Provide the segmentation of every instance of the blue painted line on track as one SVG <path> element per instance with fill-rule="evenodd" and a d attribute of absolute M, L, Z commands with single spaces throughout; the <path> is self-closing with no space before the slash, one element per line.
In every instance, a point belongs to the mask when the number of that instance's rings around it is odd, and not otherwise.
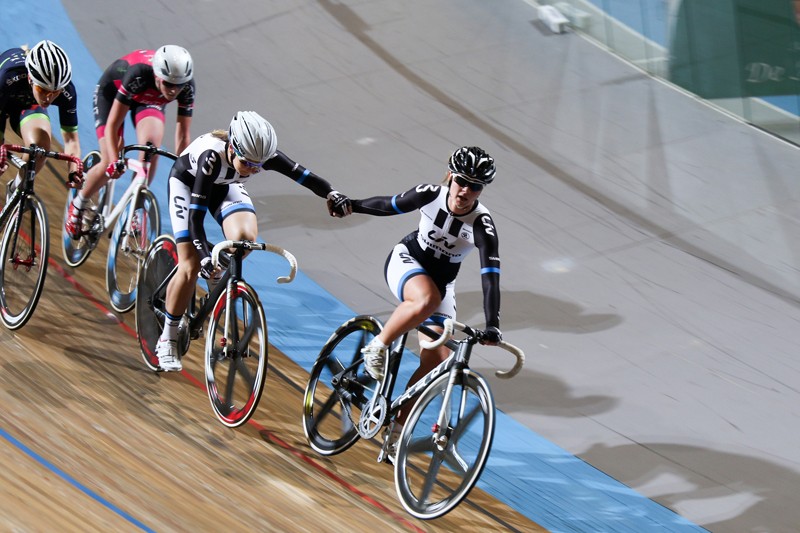
<path fill-rule="evenodd" d="M 0 428 L 0 435 L 10 443 L 23 452 L 79 490 L 120 516 L 143 531 L 154 532 L 154 530 L 150 528 L 121 509 L 80 483 L 74 478 L 34 451 L 4 430 Z"/>
<path fill-rule="evenodd" d="M 552 532 L 695 532 L 706 531 L 663 506 L 643 496 L 548 441 L 502 412 L 498 412 L 496 432 L 491 455 L 478 485 L 485 491 Z M 275 278 L 288 272 L 285 260 L 272 254 L 252 254 L 245 263 L 247 271 L 259 272 L 259 282 L 252 283 L 261 295 L 266 314 L 269 320 L 270 342 L 305 369 L 309 370 L 319 350 L 335 328 L 357 313 L 343 304 L 301 271 L 290 285 L 275 286 Z M 28 16 L 28 0 L 13 0 L 4 5 L 5 16 L 17 23 L 0 28 L 0 47 L 4 49 L 49 38 L 65 48 L 71 59 L 79 100 L 79 131 L 84 154 L 97 146 L 92 123 L 91 96 L 101 69 L 84 45 L 59 0 L 35 0 L 41 11 L 49 14 L 47 31 Z M 158 198 L 166 198 L 166 165 L 161 165 L 152 187 Z M 413 357 L 405 357 L 400 372 L 400 383 L 407 381 L 416 365 Z M 215 224 L 208 235 L 212 239 L 222 238 Z M 165 226 L 169 225 L 169 216 L 164 214 Z M 77 486 L 89 494 L 87 490 L 68 478 Z M 109 502 L 98 500 L 115 509 Z M 133 134 L 126 131 L 126 139 Z"/>

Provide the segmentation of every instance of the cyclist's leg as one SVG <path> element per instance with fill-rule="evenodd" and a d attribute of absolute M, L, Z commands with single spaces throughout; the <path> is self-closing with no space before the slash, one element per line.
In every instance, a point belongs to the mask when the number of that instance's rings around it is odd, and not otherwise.
<path fill-rule="evenodd" d="M 220 225 L 226 238 L 230 240 L 245 240 L 256 241 L 258 234 L 257 216 L 249 195 L 242 184 L 234 184 L 227 187 L 227 191 L 223 188 L 218 188 L 219 192 L 211 199 L 209 210 Z"/>
<path fill-rule="evenodd" d="M 184 314 L 194 291 L 200 267 L 200 263 L 197 251 L 191 241 L 188 224 L 189 202 L 191 191 L 188 186 L 176 178 L 170 178 L 168 184 L 168 203 L 173 232 L 177 243 L 178 261 L 178 270 L 168 286 L 165 304 L 166 311 L 173 316 L 180 317 Z M 172 333 L 168 338 L 176 338 Z"/>
<path fill-rule="evenodd" d="M 124 117 L 129 107 L 115 100 L 116 88 L 113 84 L 105 86 L 98 84 L 95 88 L 93 100 L 94 123 L 99 149 L 101 153 L 101 162 L 90 169 L 84 177 L 84 185 L 74 201 L 76 207 L 82 208 L 85 200 L 92 197 L 106 184 L 109 179 L 105 172 L 109 165 L 116 160 L 119 149 L 124 143 L 123 135 Z M 113 124 L 117 124 L 116 134 L 108 135 Z"/>
<path fill-rule="evenodd" d="M 423 323 L 440 334 L 443 330 L 443 321 L 448 318 L 455 319 L 456 305 L 454 287 L 454 282 L 450 282 L 446 287 L 444 296 L 435 311 Z M 450 350 L 443 345 L 433 350 L 420 348 L 420 362 L 418 367 L 412 374 L 407 384 L 407 388 L 414 384 L 430 372 L 450 355 Z M 391 432 L 387 449 L 389 460 L 393 462 L 396 449 L 396 444 L 408 416 L 416 401 L 407 404 L 398 412 L 391 426 Z M 418 339 L 423 340 L 434 340 L 419 332 Z"/>
<path fill-rule="evenodd" d="M 46 109 L 37 105 L 21 112 L 20 116 L 19 131 L 23 144 L 27 146 L 35 144 L 46 150 L 50 150 L 51 144 L 51 126 L 49 117 Z M 41 158 L 37 161 L 36 168 L 37 173 L 42 168 L 45 162 L 45 158 Z M 23 159 L 28 160 L 28 154 L 23 154 Z"/>
<path fill-rule="evenodd" d="M 131 114 L 135 127 L 137 143 L 142 144 L 151 143 L 158 147 L 162 144 L 165 128 L 165 118 L 163 106 L 151 105 L 146 106 L 136 106 L 131 109 Z M 157 166 L 158 156 L 153 156 L 150 162 L 149 176 L 154 176 L 156 171 Z M 140 152 L 139 157 L 142 162 L 145 157 L 145 152 Z"/>
<path fill-rule="evenodd" d="M 435 281 L 427 271 L 416 261 L 411 258 L 405 245 L 401 243 L 395 246 L 387 261 L 386 268 L 386 280 L 389 287 L 400 302 L 384 326 L 384 328 L 378 337 L 384 344 L 388 345 L 401 335 L 419 325 L 425 320 L 438 308 L 442 301 L 442 295 Z"/>
<path fill-rule="evenodd" d="M 423 323 L 435 331 L 441 333 L 443 330 L 444 320 L 449 319 L 456 320 L 456 300 L 455 295 L 454 282 L 451 282 L 446 285 L 443 296 L 439 305 Z M 443 345 L 433 350 L 421 348 L 420 353 L 420 364 L 418 368 L 412 375 L 409 380 L 409 385 L 413 384 L 433 369 L 450 355 L 450 350 Z M 418 339 L 432 341 L 426 335 L 419 333 Z"/>
<path fill-rule="evenodd" d="M 422 323 L 440 305 L 442 296 L 434 280 L 422 266 L 409 253 L 405 244 L 398 243 L 388 257 L 385 270 L 387 283 L 400 302 L 384 326 L 382 331 L 363 351 L 367 369 L 374 378 L 380 380 L 385 372 L 387 347 L 398 337 Z"/>
<path fill-rule="evenodd" d="M 242 184 L 234 184 L 229 186 L 225 197 L 218 203 L 211 201 L 210 210 L 222 228 L 226 238 L 230 240 L 248 240 L 255 241 L 258 234 L 258 228 L 255 210 L 249 195 Z"/>

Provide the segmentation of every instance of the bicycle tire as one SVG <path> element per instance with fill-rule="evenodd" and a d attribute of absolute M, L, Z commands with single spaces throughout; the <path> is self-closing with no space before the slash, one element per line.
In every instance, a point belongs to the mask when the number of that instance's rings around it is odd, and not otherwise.
<path fill-rule="evenodd" d="M 262 395 L 268 368 L 268 335 L 266 318 L 256 291 L 244 281 L 238 281 L 232 289 L 235 293 L 231 299 L 233 314 L 233 326 L 226 331 L 226 318 L 230 309 L 227 304 L 229 288 L 222 292 L 215 304 L 209 318 L 205 349 L 205 362 L 206 388 L 212 409 L 220 422 L 230 428 L 239 427 L 249 420 L 256 410 Z M 228 347 L 227 355 L 223 347 Z"/>
<path fill-rule="evenodd" d="M 3 231 L 2 245 L 0 247 L 0 260 L 2 264 L 0 271 L 0 318 L 5 326 L 11 330 L 19 329 L 27 323 L 35 310 L 43 290 L 49 258 L 49 228 L 47 214 L 43 203 L 33 194 L 29 194 L 26 199 L 17 204 Z M 19 230 L 15 238 L 13 229 L 16 217 L 20 217 Z"/>
<path fill-rule="evenodd" d="M 157 295 L 153 294 L 157 288 L 170 273 L 178 262 L 177 247 L 174 238 L 170 235 L 160 235 L 152 244 L 142 267 L 137 286 L 135 305 L 136 329 L 142 357 L 147 367 L 155 372 L 160 370 L 158 359 L 156 355 L 156 345 L 163 330 L 164 320 L 163 315 L 166 290 L 161 294 Z"/>
<path fill-rule="evenodd" d="M 450 402 L 446 410 L 448 428 L 441 443 L 435 442 L 432 428 L 437 422 L 450 375 L 442 375 L 425 388 L 409 415 L 399 440 L 395 462 L 395 484 L 398 496 L 405 509 L 412 515 L 421 519 L 434 519 L 448 513 L 464 499 L 478 481 L 490 452 L 495 428 L 495 405 L 488 383 L 479 375 L 465 368 L 457 380 L 449 398 Z"/>
<path fill-rule="evenodd" d="M 78 193 L 78 189 L 72 187 L 68 192 L 64 207 L 62 225 L 62 254 L 67 265 L 74 268 L 81 266 L 87 259 L 99 241 L 100 235 L 87 233 L 74 240 L 66 231 L 65 227 L 69 211 L 70 204 Z M 82 227 L 87 228 L 94 225 L 105 202 L 108 190 L 108 186 L 103 186 L 98 192 L 89 199 L 84 214 Z M 83 160 L 84 172 L 100 162 L 101 154 L 97 151 L 91 151 Z"/>
<path fill-rule="evenodd" d="M 369 401 L 368 393 L 376 389 L 379 384 L 366 373 L 360 351 L 373 338 L 379 334 L 383 327 L 380 321 L 371 316 L 361 315 L 348 320 L 337 329 L 324 345 L 311 370 L 303 401 L 303 428 L 310 446 L 318 453 L 326 456 L 338 454 L 350 448 L 360 438 L 356 427 L 359 419 L 361 410 Z M 338 383 L 333 384 L 333 377 L 339 375 Z"/>
<path fill-rule="evenodd" d="M 135 201 L 133 196 L 126 202 L 111 234 L 106 265 L 106 287 L 112 309 L 120 313 L 126 313 L 134 307 L 139 273 L 151 243 L 160 235 L 161 229 L 160 213 L 157 199 L 149 189 L 141 189 L 136 197 L 136 206 L 134 210 L 134 222 L 131 226 L 132 231 L 130 235 L 127 233 L 130 202 Z"/>

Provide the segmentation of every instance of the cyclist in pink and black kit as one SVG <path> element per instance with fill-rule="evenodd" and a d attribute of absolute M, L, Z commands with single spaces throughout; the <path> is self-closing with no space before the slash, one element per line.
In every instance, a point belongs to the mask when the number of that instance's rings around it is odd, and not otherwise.
<path fill-rule="evenodd" d="M 95 165 L 86 173 L 84 188 L 75 196 L 64 225 L 67 232 L 73 239 L 78 237 L 82 213 L 90 198 L 106 184 L 108 180 L 118 178 L 122 172 L 116 164 L 120 148 L 125 144 L 122 136 L 124 120 L 129 111 L 136 130 L 137 142 L 144 145 L 148 142 L 161 147 L 165 128 L 165 106 L 176 99 L 178 104 L 175 138 L 175 153 L 181 153 L 191 142 L 190 129 L 195 96 L 195 83 L 193 79 L 193 61 L 188 51 L 181 47 L 173 45 L 165 45 L 156 50 L 137 50 L 117 60 L 106 69 L 95 88 L 94 99 L 95 126 L 102 158 L 100 163 Z M 157 157 L 153 157 L 150 166 L 150 176 L 154 175 Z"/>

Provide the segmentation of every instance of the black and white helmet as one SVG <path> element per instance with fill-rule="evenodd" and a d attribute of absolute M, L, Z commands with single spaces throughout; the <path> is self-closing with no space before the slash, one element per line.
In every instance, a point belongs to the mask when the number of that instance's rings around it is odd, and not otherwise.
<path fill-rule="evenodd" d="M 492 182 L 495 176 L 496 171 L 494 159 L 479 147 L 461 147 L 454 152 L 451 156 L 448 163 L 449 170 L 454 173 L 464 176 L 467 180 L 486 185 Z"/>
<path fill-rule="evenodd" d="M 189 82 L 193 76 L 193 61 L 188 51 L 184 48 L 174 45 L 165 45 L 157 49 L 153 57 L 152 64 L 155 75 L 161 79 L 175 85 L 180 85 Z"/>
<path fill-rule="evenodd" d="M 50 40 L 43 40 L 32 47 L 26 55 L 25 62 L 29 77 L 35 84 L 49 91 L 55 91 L 63 89 L 70 83 L 72 76 L 71 64 L 64 50 Z"/>
<path fill-rule="evenodd" d="M 229 129 L 229 139 L 234 152 L 239 156 L 251 162 L 262 163 L 274 156 L 277 150 L 277 137 L 273 126 L 265 119 L 257 113 L 252 111 L 239 111 L 232 119 Z"/>

